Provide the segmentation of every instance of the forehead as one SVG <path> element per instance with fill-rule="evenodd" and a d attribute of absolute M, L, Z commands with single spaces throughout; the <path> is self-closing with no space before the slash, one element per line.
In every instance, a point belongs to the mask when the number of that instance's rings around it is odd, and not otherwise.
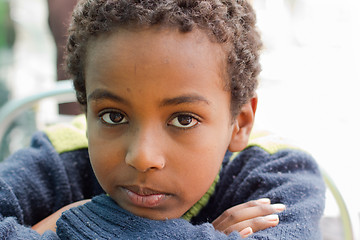
<path fill-rule="evenodd" d="M 90 40 L 87 49 L 87 57 L 85 60 L 85 79 L 88 74 L 94 74 L 91 68 L 87 68 L 88 65 L 95 66 L 106 64 L 108 66 L 115 65 L 121 62 L 128 65 L 126 69 L 131 70 L 135 67 L 146 67 L 150 65 L 159 64 L 165 65 L 171 61 L 180 64 L 185 64 L 190 68 L 206 69 L 217 74 L 223 79 L 226 74 L 226 66 L 225 56 L 222 45 L 210 41 L 207 35 L 202 31 L 195 29 L 191 32 L 185 33 L 166 28 L 153 28 L 138 30 L 128 30 L 120 28 L 116 31 L 109 34 L 105 34 Z"/>

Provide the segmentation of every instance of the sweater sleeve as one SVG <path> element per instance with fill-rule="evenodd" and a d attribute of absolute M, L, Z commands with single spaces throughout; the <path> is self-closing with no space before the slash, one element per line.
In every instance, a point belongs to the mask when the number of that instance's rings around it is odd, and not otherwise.
<path fill-rule="evenodd" d="M 63 213 L 61 217 L 57 222 L 57 233 L 60 239 L 70 239 L 74 240 L 81 239 L 169 239 L 173 240 L 194 239 L 202 239 L 206 240 L 215 239 L 219 240 L 226 239 L 241 239 L 240 235 L 234 231 L 228 236 L 220 232 L 216 231 L 210 223 L 206 223 L 199 225 L 194 225 L 183 219 L 174 219 L 161 221 L 148 219 L 136 216 L 129 212 L 121 208 L 109 197 L 105 195 L 100 195 L 84 205 L 71 209 Z"/>
<path fill-rule="evenodd" d="M 40 132 L 34 135 L 30 148 L 22 150 L 14 154 L 0 164 L 0 239 L 12 239 L 1 236 L 22 236 L 22 234 L 28 235 L 28 238 L 24 237 L 18 239 L 39 239 L 40 237 L 27 226 L 31 226 L 43 219 L 63 206 L 75 201 L 82 199 L 91 188 L 91 186 L 85 184 L 86 179 L 85 175 L 91 175 L 91 168 L 87 158 L 81 155 L 87 153 L 86 149 L 76 152 L 59 154 L 53 147 L 47 136 Z"/>
<path fill-rule="evenodd" d="M 264 149 L 258 146 L 251 146 L 236 156 L 224 163 L 223 169 L 220 175 L 220 181 L 216 187 L 216 191 L 206 207 L 202 210 L 200 214 L 194 218 L 193 222 L 212 221 L 227 209 L 231 207 L 251 200 L 255 200 L 261 198 L 270 198 L 273 203 L 282 203 L 286 205 L 286 210 L 279 214 L 279 222 L 278 226 L 257 232 L 246 239 L 295 239 L 310 240 L 321 239 L 321 235 L 319 223 L 323 213 L 325 198 L 325 186 L 318 167 L 313 158 L 308 154 L 300 150 L 284 148 L 270 153 Z"/>
<path fill-rule="evenodd" d="M 51 231 L 47 231 L 42 235 L 39 234 L 35 231 L 25 226 L 18 224 L 15 218 L 11 217 L 3 218 L 0 215 L 0 239 L 13 240 L 59 240 L 59 238 L 55 233 Z"/>

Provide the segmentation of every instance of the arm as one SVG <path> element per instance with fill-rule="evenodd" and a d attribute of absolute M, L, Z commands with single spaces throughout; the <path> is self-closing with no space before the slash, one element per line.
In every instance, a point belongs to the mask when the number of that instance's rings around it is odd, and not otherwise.
<path fill-rule="evenodd" d="M 240 236 L 244 238 L 257 231 L 263 230 L 267 228 L 276 226 L 279 221 L 278 216 L 274 214 L 285 210 L 285 206 L 282 204 L 278 204 L 270 205 L 270 199 L 260 199 L 258 200 L 249 202 L 235 206 L 227 210 L 212 223 L 215 230 L 220 231 L 228 235 L 235 231 L 239 232 Z M 68 205 L 58 210 L 58 211 L 44 219 L 31 228 L 41 234 L 48 230 L 56 232 L 56 223 L 63 213 L 71 208 L 80 206 L 90 201 L 91 200 L 83 200 Z"/>
<path fill-rule="evenodd" d="M 4 217 L 9 216 L 14 216 L 20 224 L 33 225 L 63 206 L 80 199 L 82 194 L 86 190 L 82 190 L 80 184 L 83 181 L 77 181 L 82 170 L 82 160 L 80 156 L 76 155 L 77 159 L 62 159 L 52 146 L 50 142 L 43 133 L 39 133 L 34 136 L 31 147 L 17 152 L 0 165 L 0 182 L 1 186 L 0 197 L 2 198 L 1 205 L 1 213 Z M 70 164 L 74 164 L 77 168 L 71 167 Z M 76 169 L 79 173 L 76 174 Z"/>
<path fill-rule="evenodd" d="M 253 176 L 249 176 L 248 181 L 260 186 L 259 190 L 253 192 L 248 198 L 252 198 L 258 195 L 266 195 L 274 201 L 284 203 L 287 207 L 286 211 L 279 214 L 280 220 L 278 226 L 272 229 L 267 229 L 253 235 L 250 239 L 261 239 L 266 236 L 272 236 L 273 239 L 280 239 L 291 235 L 295 239 L 309 240 L 322 239 L 319 223 L 322 216 L 325 204 L 325 186 L 320 172 L 317 165 L 310 155 L 301 151 L 290 151 L 284 150 L 269 156 L 269 162 L 263 166 L 262 171 L 259 168 L 258 179 L 255 179 L 256 171 Z"/>
<path fill-rule="evenodd" d="M 40 240 L 59 240 L 58 236 L 53 232 L 52 231 L 48 231 L 41 235 L 27 227 L 19 224 L 18 223 L 15 218 L 10 217 L 4 218 L 0 215 L 0 239 L 13 240 L 24 239 L 35 240 L 39 239 Z"/>
<path fill-rule="evenodd" d="M 279 239 L 286 238 L 290 234 L 295 239 L 321 239 L 319 226 L 319 222 L 323 212 L 325 187 L 317 165 L 311 156 L 302 151 L 286 149 L 270 153 L 259 147 L 254 146 L 246 149 L 231 161 L 226 161 L 223 167 L 218 185 L 215 193 L 205 208 L 191 221 L 198 223 L 208 220 L 212 221 L 226 210 L 231 207 L 250 200 L 262 198 L 270 198 L 273 203 L 282 203 L 286 205 L 286 210 L 279 214 L 279 223 L 276 227 L 263 230 L 251 235 L 248 239 Z"/>
<path fill-rule="evenodd" d="M 63 206 L 86 197 L 92 193 L 94 188 L 92 185 L 91 177 L 92 171 L 86 157 L 80 157 L 88 155 L 86 149 L 75 152 L 59 154 L 55 151 L 52 145 L 44 133 L 38 133 L 33 137 L 32 146 L 28 149 L 19 151 L 0 164 L 0 229 L 8 229 L 7 234 L 16 234 L 22 231 L 29 231 L 30 228 L 23 227 L 33 225 Z M 77 180 L 81 175 L 85 179 Z"/>

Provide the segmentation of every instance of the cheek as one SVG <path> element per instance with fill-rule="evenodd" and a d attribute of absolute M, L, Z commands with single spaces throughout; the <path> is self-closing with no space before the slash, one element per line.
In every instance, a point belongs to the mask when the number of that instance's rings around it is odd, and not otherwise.
<path fill-rule="evenodd" d="M 107 148 L 104 144 L 99 145 L 98 141 L 94 141 L 91 143 L 90 139 L 89 141 L 89 151 L 90 161 L 95 174 L 101 184 L 104 182 L 104 178 L 106 178 L 111 170 L 114 164 L 110 159 L 115 159 L 111 156 L 111 152 L 109 152 Z"/>
<path fill-rule="evenodd" d="M 226 127 L 219 125 L 219 126 L 211 128 L 211 130 L 207 129 L 201 138 L 197 144 L 199 150 L 198 153 L 198 159 L 195 163 L 197 169 L 203 169 L 204 172 L 208 172 L 213 176 L 217 174 L 219 170 L 223 160 L 225 154 L 228 147 L 231 134 L 231 131 Z"/>
<path fill-rule="evenodd" d="M 226 142 L 228 138 L 224 131 L 220 136 L 217 131 L 212 132 L 208 129 L 204 129 L 204 132 L 199 132 L 198 136 L 194 136 L 188 146 L 187 151 L 180 151 L 182 158 L 178 160 L 180 164 L 176 167 L 178 168 L 177 172 L 183 172 L 183 178 L 186 182 L 185 187 L 188 188 L 187 193 L 187 197 L 192 199 L 196 202 L 209 188 L 213 182 L 219 171 L 227 148 Z"/>
<path fill-rule="evenodd" d="M 106 184 L 110 183 L 113 176 L 121 165 L 122 161 L 121 150 L 121 144 L 117 140 L 109 138 L 104 137 L 96 132 L 96 127 L 93 127 L 91 131 L 88 135 L 89 141 L 89 150 L 88 148 L 89 153 L 90 161 L 95 174 L 99 182 L 106 191 Z"/>
<path fill-rule="evenodd" d="M 110 164 L 116 159 L 115 156 L 120 154 L 121 150 L 121 143 L 119 143 L 119 136 L 114 129 L 105 129 L 95 120 L 91 120 L 93 121 L 88 121 L 88 131 L 89 153 L 91 161 L 95 163 L 100 162 Z"/>
<path fill-rule="evenodd" d="M 126 169 L 122 160 L 120 150 L 113 145 L 109 143 L 107 144 L 103 142 L 101 143 L 97 141 L 92 147 L 89 146 L 89 153 L 91 165 L 95 175 L 100 185 L 106 193 L 112 194 L 114 188 L 114 184 L 119 183 L 119 175 L 123 175 L 123 169 Z"/>
<path fill-rule="evenodd" d="M 221 162 L 226 151 L 229 145 L 232 132 L 230 127 L 223 124 L 214 124 L 210 127 L 207 127 L 203 129 L 197 138 L 193 145 L 194 147 L 193 151 L 196 151 L 197 147 L 199 153 L 209 159 L 212 159 L 212 161 L 209 161 L 209 165 L 214 164 L 214 162 L 220 161 Z"/>
<path fill-rule="evenodd" d="M 201 199 L 203 195 L 207 192 L 214 181 L 216 177 L 219 172 L 223 157 L 223 156 L 219 154 L 215 155 L 208 151 L 207 153 L 202 153 L 201 155 L 195 156 L 195 160 L 190 163 L 184 163 L 191 167 L 185 172 L 185 173 L 181 180 L 183 188 L 183 198 L 186 208 L 188 209 Z"/>

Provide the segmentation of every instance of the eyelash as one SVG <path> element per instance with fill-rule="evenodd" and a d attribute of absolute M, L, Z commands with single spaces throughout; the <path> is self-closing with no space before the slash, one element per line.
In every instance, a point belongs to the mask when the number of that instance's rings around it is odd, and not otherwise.
<path fill-rule="evenodd" d="M 189 130 L 195 127 L 199 124 L 201 123 L 201 122 L 199 118 L 193 114 L 189 113 L 175 113 L 171 118 L 167 125 L 171 126 L 177 129 L 182 130 L 184 131 Z M 183 117 L 181 116 L 191 118 L 191 122 L 188 124 L 191 124 L 195 119 L 196 123 L 195 124 L 189 127 L 180 127 L 172 125 L 169 123 L 180 117 Z M 179 118 L 177 121 L 180 123 Z"/>
<path fill-rule="evenodd" d="M 191 129 L 195 127 L 199 124 L 201 123 L 199 117 L 191 113 L 175 113 L 170 119 L 167 124 L 167 125 L 183 131 Z M 119 125 L 127 124 L 129 122 L 127 116 L 123 113 L 121 111 L 115 110 L 104 110 L 99 113 L 98 116 L 101 122 L 106 125 L 112 127 Z M 181 125 L 179 118 L 180 117 L 188 117 L 191 121 L 186 125 L 182 125 L 185 127 L 176 126 L 173 124 L 171 124 L 172 121 L 177 120 L 177 122 Z M 118 123 L 113 121 L 115 119 L 111 119 L 111 117 L 121 117 L 121 118 Z M 194 124 L 188 127 L 186 126 L 192 124 L 194 120 L 196 121 Z M 111 116 L 110 114 L 118 114 L 115 116 Z M 109 120 L 113 122 L 114 123 L 110 123 Z M 106 114 L 109 114 L 109 116 L 106 116 Z M 124 119 L 127 122 L 123 122 Z M 105 120 L 104 118 L 109 118 Z"/>

